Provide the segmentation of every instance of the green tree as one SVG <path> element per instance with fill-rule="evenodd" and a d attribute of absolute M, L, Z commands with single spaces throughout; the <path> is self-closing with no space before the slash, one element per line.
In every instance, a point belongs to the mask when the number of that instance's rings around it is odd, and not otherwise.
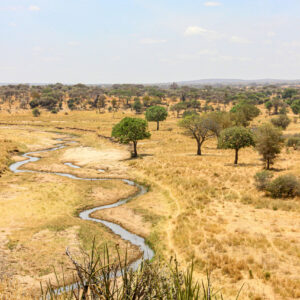
<path fill-rule="evenodd" d="M 235 127 L 231 127 L 226 129 L 222 131 L 220 136 L 218 140 L 218 148 L 223 149 L 234 149 L 235 151 L 235 159 L 234 164 L 238 164 L 238 153 L 241 148 L 249 147 L 251 146 L 255 146 L 254 137 L 252 132 L 248 129 L 244 127 L 240 126 L 240 127 L 236 126 Z"/>
<path fill-rule="evenodd" d="M 268 123 L 261 125 L 257 130 L 255 143 L 256 141 L 256 147 L 257 151 L 261 154 L 265 163 L 266 170 L 270 169 L 270 165 L 273 164 L 275 159 L 280 152 L 284 141 L 282 134 L 282 131 L 278 128 L 274 127 L 272 124 Z"/>
<path fill-rule="evenodd" d="M 157 130 L 159 130 L 159 123 L 160 121 L 164 121 L 167 118 L 168 114 L 167 110 L 164 107 L 160 106 L 152 106 L 146 110 L 145 116 L 148 122 L 157 122 Z"/>
<path fill-rule="evenodd" d="M 121 143 L 127 144 L 131 142 L 133 143 L 133 157 L 137 157 L 137 146 L 138 140 L 148 139 L 151 135 L 149 131 L 148 130 L 148 126 L 147 121 L 144 120 L 139 118 L 135 118 L 125 117 L 117 124 L 113 127 L 112 132 L 112 137 L 114 137 L 118 139 Z"/>
<path fill-rule="evenodd" d="M 269 113 L 269 116 L 271 114 L 271 110 L 273 106 L 272 102 L 271 101 L 267 101 L 265 104 L 265 106 Z"/>
<path fill-rule="evenodd" d="M 182 102 L 180 102 L 175 104 L 171 107 L 171 111 L 176 111 L 177 113 L 177 118 L 179 118 L 179 115 L 181 111 L 187 108 L 186 104 Z"/>
<path fill-rule="evenodd" d="M 201 155 L 202 153 L 201 149 L 202 145 L 207 139 L 212 137 L 215 135 L 211 130 L 212 124 L 211 126 L 212 120 L 205 115 L 191 115 L 184 118 L 179 122 L 179 126 L 186 130 L 182 133 L 184 134 L 191 137 L 195 139 L 197 143 L 197 155 Z"/>
<path fill-rule="evenodd" d="M 252 120 L 260 114 L 260 110 L 254 105 L 248 101 L 241 101 L 237 104 L 231 109 L 232 119 L 236 126 L 248 126 L 250 121 Z"/>
<path fill-rule="evenodd" d="M 291 108 L 294 114 L 300 114 L 300 99 L 298 99 L 294 101 L 293 102 L 291 105 Z"/>
<path fill-rule="evenodd" d="M 215 134 L 218 138 L 220 135 L 221 131 L 227 128 L 232 126 L 232 120 L 230 114 L 230 113 L 222 111 L 213 111 L 215 112 L 211 112 L 207 113 L 207 116 L 212 120 L 211 125 L 212 125 L 211 129 Z"/>
<path fill-rule="evenodd" d="M 134 101 L 133 108 L 136 112 L 136 113 L 140 113 L 142 109 L 142 104 L 140 100 L 138 99 L 137 99 Z"/>

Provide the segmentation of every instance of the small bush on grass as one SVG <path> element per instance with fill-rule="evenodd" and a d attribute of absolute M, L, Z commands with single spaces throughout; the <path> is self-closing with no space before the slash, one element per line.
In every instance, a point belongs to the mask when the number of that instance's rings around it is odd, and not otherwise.
<path fill-rule="evenodd" d="M 274 198 L 283 198 L 299 196 L 300 194 L 300 183 L 296 176 L 292 174 L 285 174 L 287 175 L 282 175 L 273 180 L 272 182 L 267 185 L 266 190 Z"/>
<path fill-rule="evenodd" d="M 257 189 L 261 191 L 266 190 L 267 187 L 270 182 L 273 175 L 270 171 L 264 170 L 265 171 L 257 172 L 254 177 L 255 181 L 255 185 Z"/>

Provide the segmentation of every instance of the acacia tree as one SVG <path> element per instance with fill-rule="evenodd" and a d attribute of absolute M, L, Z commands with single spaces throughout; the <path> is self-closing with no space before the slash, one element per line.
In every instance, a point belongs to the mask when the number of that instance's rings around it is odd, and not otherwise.
<path fill-rule="evenodd" d="M 139 118 L 135 118 L 125 117 L 118 123 L 113 127 L 111 136 L 116 138 L 122 143 L 127 144 L 131 142 L 133 143 L 133 153 L 132 157 L 137 157 L 137 146 L 138 140 L 142 140 L 145 139 L 150 138 L 151 134 L 148 130 L 148 126 L 147 121 L 144 120 Z"/>
<path fill-rule="evenodd" d="M 164 107 L 160 106 L 150 106 L 146 111 L 145 116 L 148 122 L 149 121 L 153 121 L 157 122 L 157 130 L 159 130 L 159 123 L 160 121 L 164 121 L 167 118 L 168 114 L 167 110 Z"/>
<path fill-rule="evenodd" d="M 183 119 L 179 122 L 179 126 L 185 129 L 186 130 L 182 133 L 188 136 L 190 136 L 196 140 L 197 144 L 197 155 L 201 155 L 202 153 L 201 148 L 203 143 L 208 139 L 214 136 L 214 131 L 213 133 L 211 129 L 212 127 L 212 119 L 205 115 L 189 115 Z"/>
<path fill-rule="evenodd" d="M 275 159 L 280 152 L 284 141 L 282 134 L 282 131 L 278 128 L 274 127 L 271 123 L 267 123 L 262 125 L 257 129 L 256 136 L 256 148 L 259 153 L 263 156 L 263 160 L 265 161 L 265 166 L 267 170 L 269 169 L 271 164 L 273 164 Z"/>
<path fill-rule="evenodd" d="M 220 136 L 218 140 L 218 148 L 223 149 L 234 149 L 235 151 L 235 157 L 234 164 L 238 164 L 238 153 L 241 148 L 249 147 L 251 146 L 255 146 L 254 137 L 251 131 L 248 129 L 244 127 L 238 126 L 234 126 L 236 127 L 231 127 L 226 129 L 222 131 Z"/>

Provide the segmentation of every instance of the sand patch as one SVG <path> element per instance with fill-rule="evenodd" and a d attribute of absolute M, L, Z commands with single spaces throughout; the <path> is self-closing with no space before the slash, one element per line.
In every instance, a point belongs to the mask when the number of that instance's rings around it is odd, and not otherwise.
<path fill-rule="evenodd" d="M 127 168 L 122 161 L 130 158 L 130 153 L 126 150 L 110 148 L 102 149 L 97 149 L 89 147 L 74 147 L 66 150 L 61 158 L 61 162 L 70 162 L 81 167 L 85 167 L 95 169 L 103 169 L 117 176 L 125 173 Z"/>

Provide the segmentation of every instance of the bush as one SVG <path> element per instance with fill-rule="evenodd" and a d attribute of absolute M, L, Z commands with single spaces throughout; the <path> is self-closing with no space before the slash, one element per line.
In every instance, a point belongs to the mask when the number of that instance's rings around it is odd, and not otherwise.
<path fill-rule="evenodd" d="M 288 139 L 286 143 L 287 147 L 293 147 L 295 151 L 296 150 L 297 150 L 299 146 L 300 148 L 300 134 L 296 134 L 294 135 L 289 138 Z"/>
<path fill-rule="evenodd" d="M 283 198 L 299 196 L 300 194 L 300 183 L 296 176 L 292 174 L 285 174 L 287 175 L 282 175 L 273 180 L 272 182 L 268 184 L 266 189 L 270 194 L 273 198 Z"/>
<path fill-rule="evenodd" d="M 188 116 L 194 115 L 198 115 L 198 113 L 194 110 L 186 110 L 182 115 L 183 119 L 184 118 Z"/>
<path fill-rule="evenodd" d="M 254 177 L 255 181 L 255 185 L 257 189 L 261 191 L 266 190 L 267 187 L 270 183 L 270 181 L 273 176 L 273 174 L 271 172 L 264 170 L 265 171 L 257 172 Z"/>
<path fill-rule="evenodd" d="M 285 114 L 282 114 L 280 115 L 276 118 L 271 119 L 271 123 L 275 126 L 280 128 L 285 129 L 287 128 L 291 121 Z"/>
<path fill-rule="evenodd" d="M 33 116 L 36 117 L 40 116 L 41 113 L 38 108 L 34 108 L 32 111 Z"/>

